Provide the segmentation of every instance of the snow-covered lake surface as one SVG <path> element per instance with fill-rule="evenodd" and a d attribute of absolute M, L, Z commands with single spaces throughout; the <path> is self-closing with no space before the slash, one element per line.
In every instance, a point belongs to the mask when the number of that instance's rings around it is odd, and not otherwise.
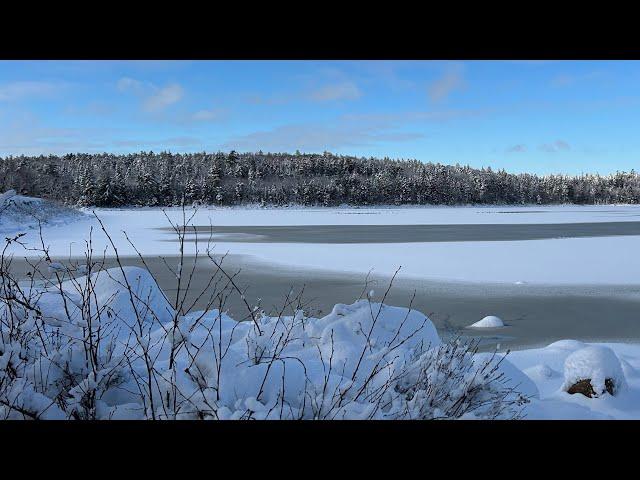
<path fill-rule="evenodd" d="M 272 208 L 220 208 L 202 207 L 194 218 L 194 223 L 202 224 L 201 220 L 207 220 L 210 216 L 216 225 L 323 225 L 448 224 L 543 223 L 607 222 L 616 221 L 640 221 L 640 206 L 634 205 L 608 206 L 587 206 L 564 205 L 560 206 L 473 206 L 447 207 L 433 206 L 429 207 L 415 206 L 389 207 L 358 207 L 319 208 L 307 207 Z M 117 214 L 124 212 L 138 219 L 165 226 L 164 215 L 160 209 L 152 208 L 138 208 L 136 209 L 96 209 L 106 215 L 110 212 Z M 181 208 L 169 208 L 165 209 L 172 218 L 178 219 L 181 215 Z"/>
<path fill-rule="evenodd" d="M 604 236 L 584 238 L 549 238 L 540 240 L 404 242 L 402 225 L 552 224 L 573 223 L 640 222 L 640 206 L 580 206 L 482 207 L 335 208 L 331 209 L 297 208 L 277 209 L 201 208 L 191 220 L 194 225 L 230 226 L 369 225 L 398 225 L 396 243 L 315 243 L 309 238 L 306 243 L 278 242 L 260 242 L 260 238 L 251 237 L 250 244 L 242 231 L 215 237 L 216 251 L 251 256 L 261 262 L 305 270 L 318 269 L 342 272 L 365 273 L 371 270 L 381 273 L 391 273 L 401 266 L 404 277 L 467 282 L 499 282 L 520 285 L 532 284 L 553 285 L 613 285 L 640 284 L 640 256 L 636 254 L 640 240 L 639 236 Z M 135 254 L 119 232 L 126 231 L 142 253 L 170 255 L 177 252 L 171 234 L 160 229 L 169 225 L 161 209 L 97 209 L 96 212 L 117 240 L 121 254 Z M 106 245 L 106 238 L 96 229 L 97 223 L 89 217 L 74 224 L 48 228 L 46 234 L 53 253 L 59 255 L 80 254 L 84 247 L 83 240 L 93 225 L 95 248 Z M 172 221 L 181 222 L 182 213 L 179 208 L 165 210 Z M 36 231 L 31 231 L 29 237 L 35 241 Z"/>

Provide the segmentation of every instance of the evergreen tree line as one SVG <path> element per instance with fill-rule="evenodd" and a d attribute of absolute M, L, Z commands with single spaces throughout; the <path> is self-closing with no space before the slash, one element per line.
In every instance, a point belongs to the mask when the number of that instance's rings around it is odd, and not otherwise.
<path fill-rule="evenodd" d="M 14 189 L 22 194 L 57 200 L 69 205 L 112 207 L 130 205 L 153 206 L 167 206 L 196 203 L 222 205 L 254 204 L 269 205 L 288 205 L 292 204 L 326 206 L 345 204 L 357 205 L 402 204 L 557 204 L 640 203 L 640 175 L 632 171 L 628 173 L 620 172 L 605 176 L 588 174 L 577 176 L 555 175 L 510 174 L 503 170 L 477 169 L 467 166 L 424 163 L 414 160 L 400 160 L 352 157 L 332 154 L 243 153 L 231 152 L 181 154 L 145 152 L 123 155 L 107 154 L 70 154 L 62 156 L 12 156 L 0 159 L 0 191 Z"/>

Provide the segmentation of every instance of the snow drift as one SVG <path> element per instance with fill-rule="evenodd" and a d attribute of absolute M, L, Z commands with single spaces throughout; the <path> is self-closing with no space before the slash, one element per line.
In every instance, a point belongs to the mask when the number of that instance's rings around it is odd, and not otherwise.
<path fill-rule="evenodd" d="M 253 321 L 237 322 L 219 309 L 179 315 L 145 269 L 130 267 L 91 272 L 46 286 L 21 285 L 3 277 L 0 310 L 0 416 L 4 418 L 81 419 L 364 419 L 517 418 L 529 400 L 539 395 L 533 382 L 500 355 L 475 354 L 461 342 L 442 343 L 430 319 L 417 311 L 361 300 L 349 305 L 339 304 L 324 318 L 307 317 L 301 309 L 274 318 L 257 312 Z"/>
<path fill-rule="evenodd" d="M 15 190 L 10 190 L 0 195 L 0 232 L 13 232 L 27 228 L 33 229 L 38 227 L 38 221 L 48 225 L 58 225 L 67 223 L 81 218 L 83 214 L 76 210 L 59 205 L 54 202 L 38 198 L 29 197 L 16 194 Z"/>

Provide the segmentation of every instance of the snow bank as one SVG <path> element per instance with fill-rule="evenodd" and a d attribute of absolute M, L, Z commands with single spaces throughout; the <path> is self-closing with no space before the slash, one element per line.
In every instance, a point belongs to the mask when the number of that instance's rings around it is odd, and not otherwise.
<path fill-rule="evenodd" d="M 527 375 L 536 385 L 540 394 L 539 400 L 534 400 L 527 406 L 526 419 L 619 419 L 636 420 L 640 418 L 640 344 L 612 343 L 592 344 L 569 339 L 555 342 L 545 347 L 515 351 L 509 354 L 509 361 Z M 597 398 L 588 398 L 580 394 L 568 395 L 566 390 L 576 378 L 584 375 L 623 379 L 623 388 L 613 396 L 609 395 L 602 395 Z M 603 380 L 596 380 L 601 389 Z M 621 366 L 623 376 L 621 376 L 617 361 Z M 569 367 L 569 371 L 565 372 L 566 363 Z M 592 355 L 593 347 L 598 353 Z M 569 382 L 565 381 L 566 372 Z"/>
<path fill-rule="evenodd" d="M 486 316 L 478 322 L 476 322 L 469 326 L 469 328 L 499 328 L 504 326 L 503 320 L 496 316 Z"/>
<path fill-rule="evenodd" d="M 628 345 L 594 346 L 575 340 L 561 340 L 543 348 L 501 354 L 472 353 L 460 341 L 442 342 L 431 320 L 420 312 L 365 300 L 335 306 L 324 318 L 307 317 L 302 310 L 274 318 L 255 311 L 255 321 L 238 322 L 222 311 L 195 312 L 178 316 L 147 270 L 131 267 L 104 270 L 73 278 L 67 273 L 62 284 L 16 290 L 12 284 L 0 283 L 4 300 L 0 305 L 0 418 L 85 419 L 420 419 L 442 418 L 485 419 L 499 418 L 552 419 L 640 418 L 640 346 Z M 568 385 L 588 377 L 597 393 L 604 390 L 607 377 L 625 394 L 592 399 L 564 393 Z"/>
<path fill-rule="evenodd" d="M 564 383 L 562 388 L 565 392 L 573 385 L 582 380 L 589 380 L 597 397 L 606 391 L 605 380 L 610 378 L 613 383 L 615 392 L 626 388 L 626 382 L 620 361 L 612 350 L 603 346 L 589 346 L 581 349 L 574 352 L 566 358 L 564 365 Z"/>
<path fill-rule="evenodd" d="M 288 316 L 272 317 L 256 312 L 255 321 L 237 322 L 219 309 L 178 316 L 149 273 L 139 268 L 110 269 L 68 279 L 56 285 L 18 290 L 10 283 L 0 285 L 11 292 L 0 305 L 2 337 L 0 352 L 0 416 L 11 418 L 250 419 L 345 419 L 512 418 L 520 414 L 528 399 L 538 396 L 534 383 L 501 356 L 474 355 L 463 343 L 442 343 L 430 319 L 418 311 L 361 300 L 350 305 L 339 304 L 324 318 L 307 317 L 300 309 Z"/>
<path fill-rule="evenodd" d="M 533 380 L 503 356 L 500 361 L 499 367 L 500 373 L 504 376 L 504 380 L 508 382 L 510 386 L 520 393 L 532 399 L 538 399 L 540 396 L 538 388 Z M 493 354 L 487 353 L 479 353 L 474 356 L 474 362 L 479 365 L 482 364 L 491 364 L 491 359 L 493 358 Z"/>
<path fill-rule="evenodd" d="M 58 225 L 63 225 L 83 217 L 83 214 L 76 210 L 59 205 L 53 202 L 42 199 L 18 195 L 14 190 L 10 190 L 0 195 L 0 232 L 7 233 L 20 233 L 27 229 L 33 229 L 38 227 L 38 219 L 42 224 L 51 226 Z"/>
<path fill-rule="evenodd" d="M 130 328 L 139 318 L 146 325 L 157 323 L 163 324 L 171 321 L 176 313 L 150 273 L 141 267 L 125 266 L 121 269 L 115 268 L 98 272 L 91 275 L 90 282 L 93 286 L 95 293 L 93 304 L 97 310 L 103 307 L 104 311 L 99 313 L 121 321 Z M 62 284 L 63 289 L 70 294 L 78 293 L 78 284 L 81 289 L 83 284 L 82 280 L 67 281 Z"/>

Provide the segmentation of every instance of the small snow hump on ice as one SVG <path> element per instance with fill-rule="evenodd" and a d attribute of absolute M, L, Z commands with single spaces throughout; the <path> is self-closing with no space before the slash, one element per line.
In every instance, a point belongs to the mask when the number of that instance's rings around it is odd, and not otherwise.
<path fill-rule="evenodd" d="M 476 322 L 469 326 L 469 328 L 497 328 L 504 326 L 503 320 L 496 316 L 487 316 L 480 320 L 481 321 Z"/>
<path fill-rule="evenodd" d="M 568 391 L 579 382 L 589 381 L 594 396 L 599 396 L 607 391 L 614 395 L 626 386 L 626 382 L 620 361 L 614 352 L 609 348 L 602 346 L 588 346 L 574 352 L 566 358 L 564 365 L 564 383 L 561 390 Z M 606 385 L 610 382 L 614 385 Z"/>

